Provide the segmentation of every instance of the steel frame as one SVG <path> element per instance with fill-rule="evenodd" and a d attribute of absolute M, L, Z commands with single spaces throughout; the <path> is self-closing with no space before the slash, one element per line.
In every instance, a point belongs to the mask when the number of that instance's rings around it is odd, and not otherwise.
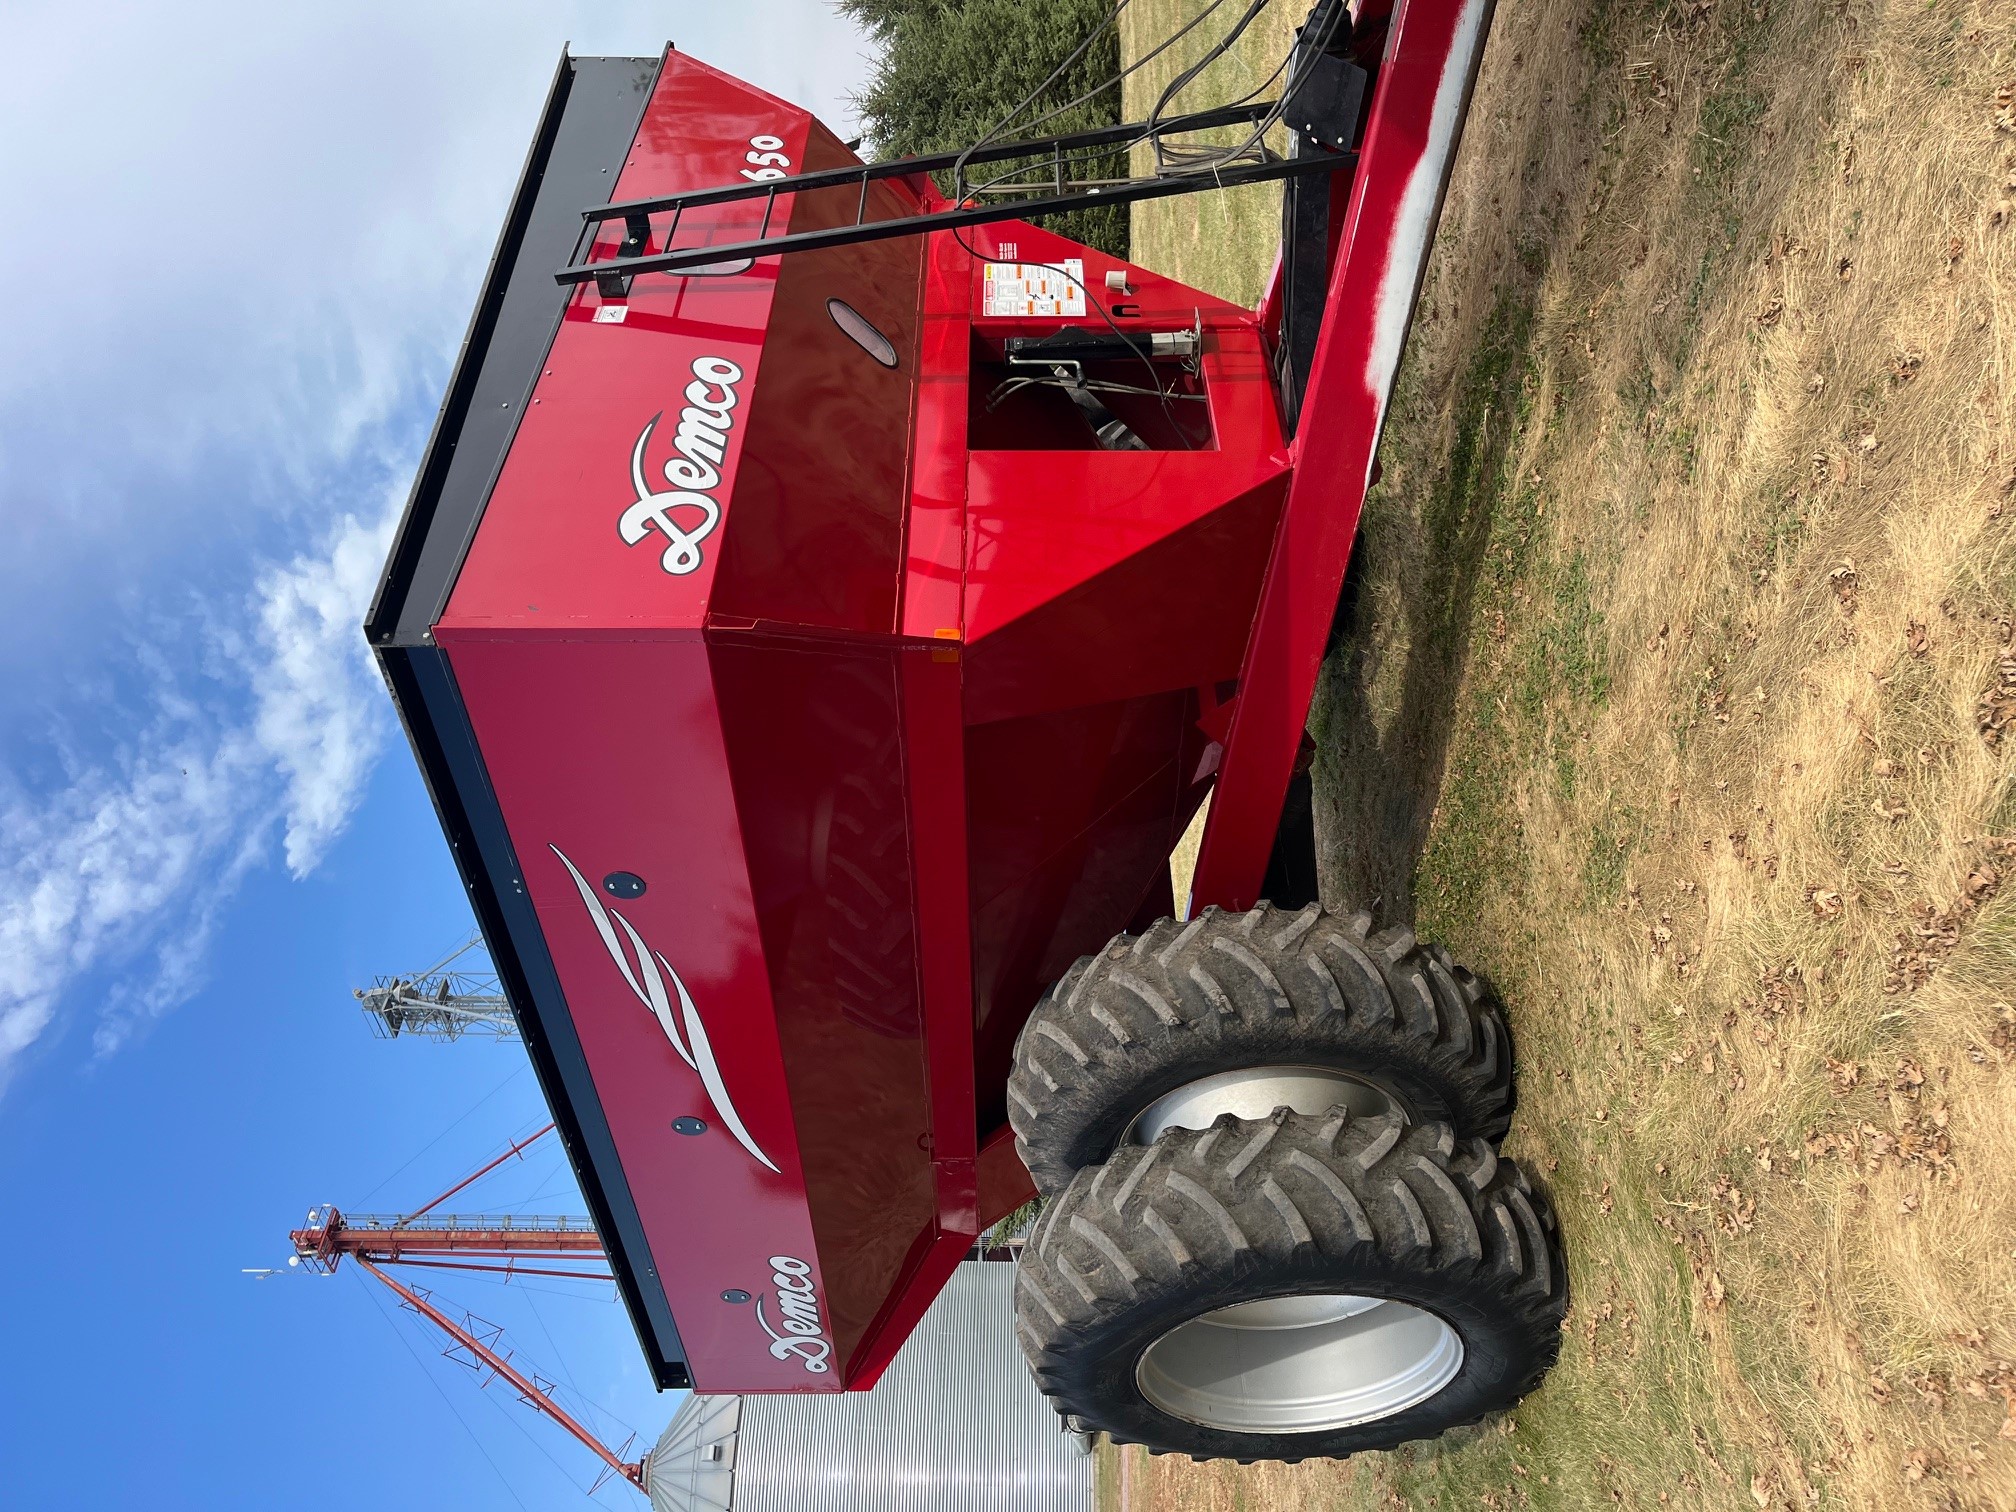
<path fill-rule="evenodd" d="M 1291 447 L 1293 471 L 1239 680 L 1239 690 L 1193 878 L 1192 905 L 1248 910 L 1258 901 L 1374 467 L 1391 387 L 1474 83 L 1494 0 L 1399 0 L 1394 10 L 1328 284 L 1329 294 L 1301 407 L 1302 416 L 1320 415 L 1323 423 L 1299 425 Z"/>
<path fill-rule="evenodd" d="M 412 1213 L 391 1217 L 361 1214 L 349 1219 L 331 1204 L 312 1211 L 309 1225 L 289 1233 L 296 1259 L 318 1274 L 330 1275 L 346 1256 L 373 1279 L 393 1291 L 404 1306 L 435 1324 L 480 1364 L 511 1383 L 528 1405 L 545 1414 L 600 1458 L 609 1469 L 641 1490 L 645 1488 L 644 1464 L 624 1460 L 522 1373 L 495 1346 L 496 1332 L 487 1340 L 437 1307 L 427 1293 L 401 1284 L 380 1267 L 396 1264 L 414 1268 L 459 1270 L 499 1274 L 600 1281 L 615 1281 L 600 1237 L 586 1220 L 569 1217 L 467 1216 L 443 1215 L 423 1229 L 412 1222 L 541 1139 L 554 1128 L 551 1124 L 522 1140 Z M 582 1262 L 603 1262 L 600 1271 L 517 1265 L 516 1256 L 527 1253 L 560 1259 L 576 1257 Z M 503 1265 L 446 1256 L 507 1256 Z"/>
<path fill-rule="evenodd" d="M 1164 177 L 1063 195 L 1061 139 L 1053 139 L 1053 194 L 982 206 L 918 195 L 931 213 L 808 232 L 649 253 L 652 214 L 673 213 L 660 247 L 674 238 L 682 206 L 763 199 L 767 213 L 780 195 L 858 185 L 925 173 L 931 160 L 914 160 L 596 208 L 566 228 L 577 250 L 602 222 L 623 220 L 631 255 L 563 268 L 561 286 L 660 272 L 1006 220 L 1093 203 L 1121 203 L 1266 177 L 1329 174 L 1323 248 L 1335 247 L 1303 401 L 1304 423 L 1285 453 L 1294 472 L 1271 544 L 1259 605 L 1246 632 L 1236 697 L 1213 730 L 1223 751 L 1191 903 L 1247 907 L 1258 897 L 1360 515 L 1394 374 L 1491 9 L 1491 0 L 1364 0 L 1359 21 L 1390 19 L 1359 154 L 1323 154 Z M 565 1000 L 463 696 L 484 669 L 474 651 L 453 670 L 435 636 L 453 574 L 416 577 L 443 587 L 431 609 L 406 582 L 423 537 L 403 528 L 392 575 L 369 624 L 403 707 L 425 712 L 411 727 L 487 927 L 498 924 L 499 966 L 514 1000 L 528 1003 L 527 1038 L 574 1155 L 661 1384 L 686 1384 L 683 1353 L 660 1278 L 629 1258 L 651 1254 L 588 1064 L 564 1007 L 542 1016 L 537 1008 Z M 963 885 L 920 889 L 920 961 L 933 981 L 969 985 Z M 973 1129 L 971 1015 L 963 1032 L 927 1035 L 933 1116 Z M 968 1132 L 934 1150 L 945 1236 L 973 1219 L 978 1200 L 952 1178 L 970 1173 L 975 1191 L 986 1178 L 988 1153 L 1013 1149 L 994 1140 L 976 1152 Z M 921 1254 L 870 1330 L 893 1351 L 957 1257 L 947 1243 Z M 956 695 L 960 646 L 906 647 L 905 707 Z M 463 436 L 448 441 L 472 478 L 480 463 L 487 479 L 509 441 L 484 434 L 484 447 Z M 528 384 L 500 397 L 493 413 L 514 418 L 531 402 L 536 361 L 512 370 Z M 544 288 L 565 239 L 531 265 Z M 988 148 L 989 160 L 1029 154 L 1040 142 Z M 957 834 L 961 809 L 947 797 L 952 816 L 942 831 Z M 1266 307 L 1282 309 L 1279 275 Z"/>
<path fill-rule="evenodd" d="M 582 210 L 584 228 L 571 262 L 553 275 L 563 287 L 595 280 L 606 297 L 622 293 L 634 275 L 683 271 L 787 252 L 815 250 L 1057 213 L 1096 204 L 1125 204 L 1348 168 L 1352 154 L 1321 151 L 1206 169 L 1186 169 L 1136 179 L 1087 181 L 1075 186 L 1063 177 L 1065 156 L 1231 125 L 1256 123 L 1276 108 L 1270 101 L 982 148 L 966 153 L 941 153 L 674 195 L 612 203 Z M 1034 184 L 1011 185 L 1010 192 L 958 184 L 951 204 L 916 215 L 865 221 L 869 186 L 880 180 L 906 178 L 978 163 L 1048 157 L 1054 167 L 1048 193 L 1033 193 Z M 779 196 L 858 186 L 860 193 L 853 225 L 768 235 Z M 670 244 L 686 210 L 756 200 L 764 202 L 763 218 L 755 238 L 673 249 Z M 582 241 L 591 242 L 597 227 L 615 219 L 627 226 L 622 255 L 598 261 L 582 261 Z M 643 252 L 652 237 L 651 215 L 672 213 L 658 253 Z M 997 192 L 1003 196 L 983 205 L 969 202 L 973 192 Z"/>
<path fill-rule="evenodd" d="M 563 49 L 382 578 L 365 623 L 458 863 L 492 958 L 597 1232 L 609 1240 L 608 1260 L 654 1381 L 662 1390 L 691 1386 L 684 1347 L 663 1286 L 649 1268 L 630 1263 L 649 1251 L 635 1195 L 626 1178 L 575 1027 L 564 1011 L 557 972 L 522 884 L 520 864 L 485 772 L 454 672 L 432 636 L 485 503 L 568 302 L 548 276 L 580 235 L 579 207 L 607 187 L 606 171 L 633 143 L 663 65 L 663 56 L 578 58 Z"/>
<path fill-rule="evenodd" d="M 397 1295 L 403 1305 L 433 1323 L 492 1372 L 510 1383 L 528 1405 L 545 1414 L 604 1462 L 609 1469 L 641 1491 L 646 1489 L 645 1465 L 640 1461 L 625 1461 L 514 1366 L 506 1358 L 444 1312 L 425 1295 L 400 1283 L 360 1255 L 357 1262 L 366 1272 Z"/>

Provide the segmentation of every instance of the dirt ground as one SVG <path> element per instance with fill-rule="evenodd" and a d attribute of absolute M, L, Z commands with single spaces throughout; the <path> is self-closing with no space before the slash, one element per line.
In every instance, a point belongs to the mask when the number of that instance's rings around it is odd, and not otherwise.
<path fill-rule="evenodd" d="M 1385 1456 L 1249 1470 L 1105 1451 L 1101 1506 L 1148 1512 L 1200 1509 L 2016 1507 L 2016 562 L 2016 7 L 2007 0 L 1501 0 L 1362 537 L 1349 621 L 1314 711 L 1326 896 L 1414 921 L 1497 981 L 1518 1035 L 1522 1104 L 1507 1148 L 1549 1185 L 1563 1216 L 1575 1293 L 1560 1365 L 1543 1388 L 1503 1419 Z M 1138 208 L 1136 259 L 1235 298 L 1255 298 L 1273 255 L 1276 200 L 1267 192 Z M 1305 5 L 1282 5 L 1185 100 L 1200 106 L 1260 83 Z M 1201 0 L 1137 0 L 1124 15 L 1130 59 L 1201 8 Z M 1130 80 L 1130 119 L 1186 58 L 1186 42 Z"/>

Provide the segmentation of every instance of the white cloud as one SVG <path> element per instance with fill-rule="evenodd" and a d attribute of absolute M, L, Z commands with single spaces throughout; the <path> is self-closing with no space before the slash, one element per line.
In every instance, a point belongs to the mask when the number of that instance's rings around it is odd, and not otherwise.
<path fill-rule="evenodd" d="M 104 1054 L 203 985 L 210 936 L 239 887 L 277 853 L 296 879 L 311 871 L 349 821 L 394 723 L 357 629 L 393 518 L 355 478 L 405 478 L 382 454 L 415 446 L 459 337 L 563 40 L 577 53 L 655 54 L 669 29 L 691 52 L 848 127 L 845 98 L 865 73 L 861 37 L 822 0 L 746 0 L 734 6 L 635 0 L 363 0 L 335 9 L 199 0 L 183 4 L 0 2 L 0 56 L 32 60 L 0 94 L 0 141 L 54 145 L 0 154 L 0 282 L 52 292 L 0 304 L 0 682 L 13 694 L 0 713 L 0 1084 L 59 1020 L 64 996 L 89 975 L 102 998 L 95 1045 Z"/>
<path fill-rule="evenodd" d="M 229 683 L 195 692 L 171 679 L 160 684 L 138 734 L 92 767 L 71 754 L 68 784 L 49 794 L 10 793 L 0 812 L 0 1084 L 27 1049 L 51 1027 L 66 987 L 89 971 L 127 969 L 110 994 L 93 1042 L 101 1054 L 122 1045 L 137 1025 L 183 1002 L 203 984 L 208 939 L 223 908 L 278 834 L 289 871 L 305 877 L 352 815 L 391 726 L 388 703 L 369 666 L 359 627 L 395 518 L 389 505 L 372 520 L 343 517 L 319 549 L 262 571 L 231 622 L 217 628 L 218 663 Z"/>
<path fill-rule="evenodd" d="M 251 684 L 258 703 L 251 733 L 285 782 L 284 852 L 289 871 L 297 878 L 307 875 L 350 815 L 390 727 L 390 708 L 371 666 L 359 625 L 384 560 L 395 516 L 389 509 L 372 523 L 345 517 L 323 552 L 263 573 L 255 593 L 263 652 L 251 669 Z"/>
<path fill-rule="evenodd" d="M 173 928 L 164 933 L 157 929 L 148 965 L 116 982 L 107 997 L 92 1037 L 94 1053 L 102 1057 L 120 1049 L 139 1027 L 193 997 L 207 982 L 210 944 L 223 911 L 234 896 L 241 879 L 261 859 L 268 827 L 260 825 L 241 832 L 235 853 L 219 855 L 219 866 L 203 878 L 203 885 L 175 900 L 185 906 L 169 908 Z M 4 1084 L 8 1068 L 0 1062 L 0 1084 Z"/>
<path fill-rule="evenodd" d="M 460 338 L 563 42 L 577 53 L 655 54 L 669 35 L 698 56 L 847 123 L 841 101 L 865 73 L 860 36 L 822 0 L 746 0 L 729 7 L 673 0 L 359 0 L 337 7 L 198 0 L 175 6 L 120 0 L 82 7 L 60 0 L 0 2 L 0 57 L 35 60 L 0 90 L 0 142 L 42 146 L 0 153 L 0 285 L 49 289 L 49 296 L 0 301 L 0 499 L 10 550 L 0 554 L 0 602 L 29 607 L 0 639 L 0 665 L 26 677 L 104 615 L 103 602 L 165 561 L 180 566 L 243 493 L 213 486 L 224 475 L 264 495 L 257 516 L 229 520 L 228 530 L 270 543 L 275 518 L 297 529 L 318 472 L 339 467 L 390 418 L 427 414 Z"/>

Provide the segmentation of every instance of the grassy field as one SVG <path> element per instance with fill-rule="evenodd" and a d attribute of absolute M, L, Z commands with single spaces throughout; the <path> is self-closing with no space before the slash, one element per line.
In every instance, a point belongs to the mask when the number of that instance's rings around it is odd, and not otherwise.
<path fill-rule="evenodd" d="M 1361 542 L 1354 615 L 1318 695 L 1319 827 L 1332 903 L 1376 899 L 1495 978 L 1519 1036 L 1522 1104 L 1508 1148 L 1552 1187 L 1568 1236 L 1575 1299 L 1559 1369 L 1516 1413 L 1433 1444 L 1350 1462 L 1245 1469 L 1106 1452 L 1101 1505 L 1133 1512 L 1411 1508 L 2016 1508 L 2016 885 L 2016 314 L 2016 7 L 2003 0 L 1501 0 Z M 1253 299 L 1273 257 L 1273 195 L 1137 208 L 1135 257 L 1231 297 Z M 1283 6 L 1186 99 L 1201 106 L 1261 82 L 1304 6 Z M 1199 8 L 1197 0 L 1134 0 L 1122 37 L 1131 59 Z M 1131 80 L 1129 113 L 1143 110 L 1185 56 L 1178 46 Z"/>

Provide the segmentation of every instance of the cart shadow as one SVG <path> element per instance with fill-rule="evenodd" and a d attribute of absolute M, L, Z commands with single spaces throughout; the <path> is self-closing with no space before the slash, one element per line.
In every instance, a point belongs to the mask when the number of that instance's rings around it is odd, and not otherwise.
<path fill-rule="evenodd" d="M 1415 878 L 1443 785 L 1480 586 L 1491 565 L 1494 534 L 1519 496 L 1507 462 L 1531 394 L 1537 310 L 1543 285 L 1557 258 L 1573 256 L 1570 218 L 1551 215 L 1530 178 L 1516 189 L 1494 180 L 1489 225 L 1465 227 L 1436 251 L 1442 276 L 1428 278 L 1396 389 L 1384 452 L 1389 476 L 1370 496 L 1311 713 L 1316 744 L 1315 822 L 1322 897 L 1333 907 L 1371 906 L 1382 922 L 1415 922 Z M 1532 161 L 1548 113 L 1527 115 L 1524 146 L 1499 142 L 1490 150 L 1501 161 Z M 1587 191 L 1588 157 L 1566 177 L 1555 200 Z"/>
<path fill-rule="evenodd" d="M 1371 906 L 1382 923 L 1414 923 L 1416 877 L 1443 787 L 1467 661 L 1478 639 L 1472 621 L 1494 560 L 1494 531 L 1518 533 L 1510 512 L 1525 506 L 1507 454 L 1520 440 L 1539 365 L 1537 314 L 1550 271 L 1573 262 L 1584 223 L 1563 208 L 1594 204 L 1604 157 L 1588 90 L 1608 35 L 1603 0 L 1573 1 L 1548 24 L 1582 45 L 1543 52 L 1501 21 L 1488 45 L 1476 97 L 1493 105 L 1461 146 L 1444 218 L 1395 389 L 1382 454 L 1388 477 L 1370 495 L 1313 707 L 1315 828 L 1322 897 L 1331 907 Z"/>
<path fill-rule="evenodd" d="M 1470 638 L 1472 615 L 1502 503 L 1499 485 L 1514 427 L 1503 422 L 1524 370 L 1526 310 L 1508 312 L 1509 292 L 1494 323 L 1510 326 L 1478 351 L 1463 386 L 1449 455 L 1417 499 L 1395 489 L 1374 503 L 1340 605 L 1312 719 L 1319 749 L 1315 771 L 1318 851 L 1323 897 L 1333 906 L 1371 906 L 1381 922 L 1414 922 L 1414 878 L 1441 792 Z"/>

